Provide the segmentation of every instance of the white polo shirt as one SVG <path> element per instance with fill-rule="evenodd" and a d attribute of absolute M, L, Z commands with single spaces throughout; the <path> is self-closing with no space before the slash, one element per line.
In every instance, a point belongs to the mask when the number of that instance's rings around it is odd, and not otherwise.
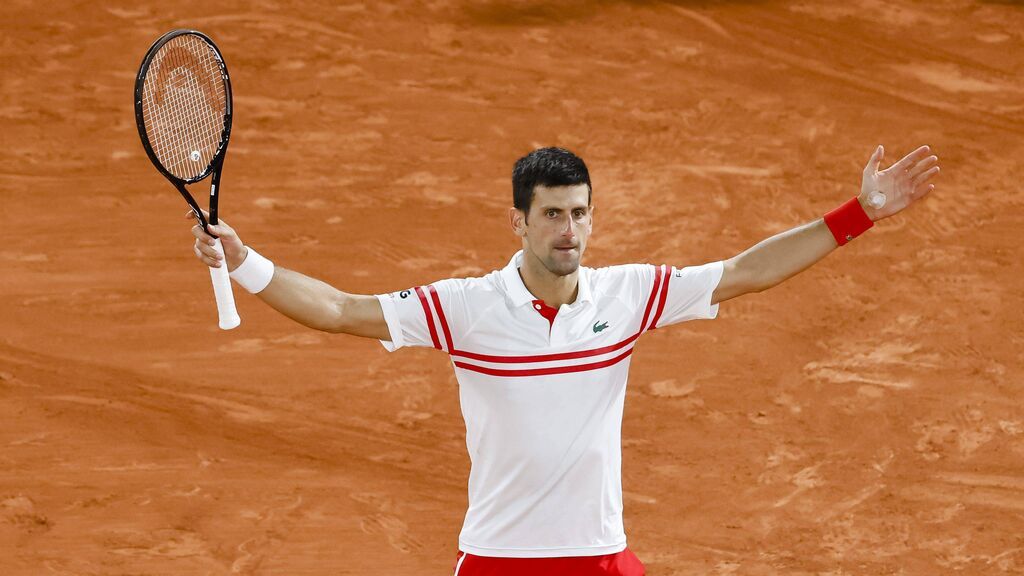
<path fill-rule="evenodd" d="M 520 250 L 504 269 L 478 278 L 450 279 L 378 297 L 392 338 L 383 344 L 390 352 L 404 346 L 431 346 L 449 353 L 457 376 L 471 462 L 468 509 L 459 540 L 459 549 L 473 555 L 500 557 L 551 557 L 603 555 L 621 552 L 626 546 L 622 517 L 620 432 L 630 356 L 639 337 L 648 330 L 688 320 L 715 318 L 719 307 L 710 303 L 723 271 L 723 262 L 683 268 L 635 264 L 595 269 L 579 267 L 577 301 L 561 306 L 552 324 L 540 315 L 519 273 Z"/>

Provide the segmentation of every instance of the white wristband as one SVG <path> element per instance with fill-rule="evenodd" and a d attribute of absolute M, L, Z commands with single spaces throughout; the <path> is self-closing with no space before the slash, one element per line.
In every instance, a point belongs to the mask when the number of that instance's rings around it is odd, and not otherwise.
<path fill-rule="evenodd" d="M 274 272 L 274 264 L 247 245 L 247 255 L 244 261 L 234 270 L 229 273 L 230 277 L 247 291 L 254 294 L 261 292 L 271 282 Z"/>

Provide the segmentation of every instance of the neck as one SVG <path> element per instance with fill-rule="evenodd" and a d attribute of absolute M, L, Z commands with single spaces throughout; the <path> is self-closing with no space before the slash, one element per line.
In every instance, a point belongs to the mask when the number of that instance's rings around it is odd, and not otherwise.
<path fill-rule="evenodd" d="M 526 249 L 519 270 L 520 275 L 528 291 L 536 297 L 542 300 L 549 306 L 557 308 L 564 304 L 569 304 L 575 301 L 578 291 L 578 269 L 571 274 L 565 276 L 561 276 L 551 273 L 530 250 Z"/>

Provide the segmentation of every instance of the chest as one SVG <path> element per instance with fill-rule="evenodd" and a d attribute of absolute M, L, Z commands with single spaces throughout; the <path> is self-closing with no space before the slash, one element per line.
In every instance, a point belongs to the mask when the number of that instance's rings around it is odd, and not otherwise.
<path fill-rule="evenodd" d="M 561 306 L 550 321 L 551 312 L 544 313 L 531 303 L 516 307 L 490 308 L 484 317 L 472 319 L 469 330 L 463 334 L 463 342 L 455 344 L 462 349 L 489 354 L 504 354 L 556 352 L 587 350 L 614 345 L 635 335 L 639 329 L 635 311 L 617 298 L 600 298 L 590 301 Z"/>

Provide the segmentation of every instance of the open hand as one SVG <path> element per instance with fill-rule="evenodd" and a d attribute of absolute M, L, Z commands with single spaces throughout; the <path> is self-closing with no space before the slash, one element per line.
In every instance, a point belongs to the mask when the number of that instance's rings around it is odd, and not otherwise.
<path fill-rule="evenodd" d="M 880 145 L 875 150 L 864 169 L 861 194 L 858 199 L 870 218 L 875 221 L 888 217 L 901 211 L 914 202 L 928 194 L 935 186 L 931 182 L 932 178 L 939 173 L 938 157 L 930 154 L 931 150 L 928 146 L 922 146 L 907 155 L 886 169 L 879 171 L 879 167 L 884 157 L 884 148 Z M 885 204 L 877 209 L 868 202 L 873 192 L 880 192 L 885 195 Z"/>

